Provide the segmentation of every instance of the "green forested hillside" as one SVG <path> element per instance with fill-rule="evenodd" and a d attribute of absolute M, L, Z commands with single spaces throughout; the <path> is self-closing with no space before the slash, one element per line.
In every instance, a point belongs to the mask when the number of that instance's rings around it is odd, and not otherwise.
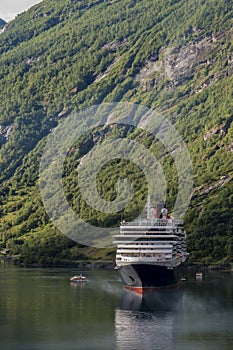
<path fill-rule="evenodd" d="M 46 264 L 69 263 L 84 259 L 113 259 L 114 249 L 98 250 L 81 246 L 59 233 L 49 220 L 41 201 L 38 182 L 39 164 L 47 137 L 57 125 L 72 113 L 94 104 L 123 101 L 137 103 L 157 110 L 169 119 L 182 136 L 188 147 L 193 164 L 194 176 L 194 187 L 191 204 L 185 219 L 191 261 L 199 261 L 205 263 L 232 262 L 233 250 L 233 155 L 233 101 L 233 33 L 232 29 L 233 17 L 232 2 L 225 0 L 85 0 L 81 1 L 67 0 L 45 0 L 8 24 L 0 36 L 0 148 L 0 249 L 9 249 L 11 254 L 16 255 L 20 262 Z M 121 215 L 107 216 L 88 208 L 81 198 L 78 188 L 76 167 L 82 157 L 89 152 L 98 140 L 92 135 L 86 135 L 74 148 L 67 158 L 64 170 L 64 187 L 71 205 L 85 219 L 101 226 L 118 225 Z M 114 198 L 114 185 L 117 175 L 121 177 L 123 167 L 136 188 L 134 200 L 125 213 L 129 218 L 133 218 L 145 202 L 146 186 L 143 174 L 132 164 L 120 160 L 113 164 L 107 164 L 99 176 L 100 187 L 105 183 L 105 189 L 100 189 L 107 200 Z M 171 159 L 158 142 L 133 130 L 106 128 L 103 132 L 106 137 L 123 135 L 138 140 L 160 157 L 169 184 L 168 206 L 171 210 L 177 191 L 176 180 L 171 171 Z"/>

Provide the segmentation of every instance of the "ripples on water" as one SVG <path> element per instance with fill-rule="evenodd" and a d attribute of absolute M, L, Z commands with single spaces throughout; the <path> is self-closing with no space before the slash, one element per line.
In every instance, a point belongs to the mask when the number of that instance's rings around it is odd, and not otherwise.
<path fill-rule="evenodd" d="M 157 292 L 143 297 L 128 291 L 124 291 L 117 272 L 107 271 L 75 271 L 71 269 L 21 269 L 13 267 L 1 266 L 0 271 L 0 350 L 92 350 L 125 350 L 220 350 L 233 350 L 233 283 L 232 274 L 209 273 L 203 281 L 195 281 L 192 276 L 181 288 L 174 290 Z M 89 282 L 82 284 L 69 284 L 69 277 L 80 272 L 87 276 Z"/>

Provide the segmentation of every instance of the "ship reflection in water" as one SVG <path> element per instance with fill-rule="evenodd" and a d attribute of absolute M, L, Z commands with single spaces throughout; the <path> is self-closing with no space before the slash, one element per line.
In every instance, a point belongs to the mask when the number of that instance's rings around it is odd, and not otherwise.
<path fill-rule="evenodd" d="M 151 294 L 141 296 L 131 291 L 124 291 L 121 300 L 120 305 L 116 310 L 115 318 L 116 340 L 116 349 L 132 349 L 139 350 L 143 349 L 166 350 L 173 348 L 174 340 L 174 327 L 176 327 L 177 317 L 175 318 L 176 312 L 174 312 L 182 301 L 182 292 L 180 291 L 179 293 L 170 291 L 166 292 L 158 292 Z"/>

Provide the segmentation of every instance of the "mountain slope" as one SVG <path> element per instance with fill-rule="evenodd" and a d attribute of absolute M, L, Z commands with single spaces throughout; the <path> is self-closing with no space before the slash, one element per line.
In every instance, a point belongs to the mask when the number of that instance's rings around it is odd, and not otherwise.
<path fill-rule="evenodd" d="M 81 248 L 54 230 L 42 206 L 38 188 L 38 166 L 47 135 L 72 112 L 100 102 L 128 101 L 155 108 L 172 121 L 188 146 L 193 163 L 195 187 L 191 204 L 186 219 L 192 261 L 215 262 L 230 262 L 232 258 L 232 173 L 233 130 L 232 107 L 233 66 L 232 45 L 232 2 L 224 0 L 190 1 L 185 0 L 153 1 L 141 0 L 90 1 L 51 0 L 40 3 L 11 22 L 0 36 L 0 75 L 1 79 L 0 134 L 1 222 L 1 247 L 11 249 L 13 254 L 18 254 L 20 261 L 29 262 L 52 263 L 74 261 L 89 256 L 91 249 Z M 76 183 L 74 164 L 95 145 L 88 138 L 76 147 L 78 152 L 68 158 L 66 172 L 67 194 L 76 210 L 78 199 L 71 190 L 71 184 Z M 168 205 L 174 203 L 176 184 L 169 174 L 169 159 L 164 152 L 162 160 L 170 185 Z M 89 216 L 98 222 L 117 224 L 120 215 L 108 219 L 91 210 Z M 131 217 L 135 214 L 145 199 L 144 186 L 137 194 L 137 199 L 130 209 Z M 91 252 L 92 256 L 99 257 L 104 254 Z M 148 141 L 149 147 L 154 148 L 158 146 Z M 111 257 L 112 251 L 108 251 L 105 258 Z M 142 175 L 138 173 L 136 178 L 142 181 Z M 106 130 L 107 136 L 115 132 Z M 108 181 L 107 174 L 101 176 Z M 84 217 L 87 208 L 83 206 Z M 132 166 L 128 169 L 134 173 Z M 108 184 L 113 185 L 114 180 Z"/>

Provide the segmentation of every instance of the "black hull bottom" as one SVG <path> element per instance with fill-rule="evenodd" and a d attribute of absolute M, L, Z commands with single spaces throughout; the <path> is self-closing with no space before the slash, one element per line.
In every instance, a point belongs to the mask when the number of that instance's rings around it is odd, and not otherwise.
<path fill-rule="evenodd" d="M 144 264 L 131 264 L 133 265 L 120 266 L 119 271 L 120 275 L 126 289 L 134 291 L 141 294 L 152 291 L 159 288 L 170 288 L 178 286 L 181 281 L 183 270 L 184 270 L 183 265 L 181 265 L 173 269 L 168 269 L 167 267 L 163 266 Z"/>

